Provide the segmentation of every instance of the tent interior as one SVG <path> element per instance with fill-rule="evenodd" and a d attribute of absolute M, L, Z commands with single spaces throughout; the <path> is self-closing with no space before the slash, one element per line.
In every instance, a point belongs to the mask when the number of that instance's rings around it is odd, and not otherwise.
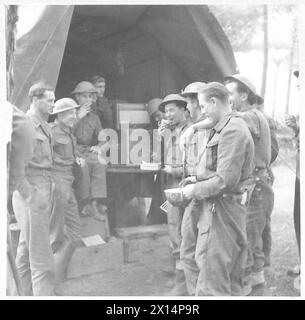
<path fill-rule="evenodd" d="M 96 74 L 106 77 L 106 96 L 111 99 L 116 99 L 128 102 L 146 102 L 153 97 L 164 97 L 167 93 L 178 92 L 191 81 L 206 81 L 219 80 L 223 78 L 224 71 L 215 59 L 194 20 L 193 14 L 202 13 L 202 19 L 209 19 L 213 23 L 214 34 L 223 30 L 215 28 L 219 25 L 212 15 L 208 14 L 207 7 L 167 6 L 128 6 L 75 6 L 72 16 L 64 53 L 56 88 L 56 97 L 60 98 L 69 95 L 77 83 Z M 234 59 L 230 64 L 234 69 Z M 229 61 L 233 55 L 228 54 Z M 221 32 L 220 36 L 225 36 Z"/>

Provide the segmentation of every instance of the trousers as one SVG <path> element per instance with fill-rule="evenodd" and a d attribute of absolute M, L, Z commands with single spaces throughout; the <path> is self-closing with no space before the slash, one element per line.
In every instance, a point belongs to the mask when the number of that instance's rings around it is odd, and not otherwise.
<path fill-rule="evenodd" d="M 54 204 L 53 208 L 50 222 L 51 226 L 51 231 L 50 233 L 53 252 L 55 252 L 57 249 L 66 239 L 73 242 L 81 239 L 82 235 L 82 226 L 78 210 L 77 204 L 72 187 L 72 185 L 74 178 L 69 172 L 55 171 L 53 174 L 55 184 L 54 199 Z"/>
<path fill-rule="evenodd" d="M 198 222 L 198 234 L 195 252 L 195 258 L 199 273 L 197 282 L 195 295 L 202 296 L 237 296 L 242 295 L 243 287 L 243 277 L 246 265 L 247 255 L 246 220 L 246 207 L 240 204 L 237 200 L 229 198 L 219 198 L 212 201 L 208 200 L 201 201 L 195 210 L 200 210 L 200 214 Z"/>
<path fill-rule="evenodd" d="M 55 279 L 55 263 L 50 241 L 50 219 L 53 202 L 54 184 L 50 176 L 39 175 L 28 177 L 29 182 L 37 189 L 29 202 L 25 201 L 18 191 L 14 191 L 13 196 L 13 206 L 17 221 L 20 227 L 20 234 L 16 258 L 16 264 L 20 277 L 22 287 L 25 295 L 46 296 L 54 295 Z"/>
<path fill-rule="evenodd" d="M 181 230 L 182 238 L 180 250 L 180 254 L 181 264 L 184 271 L 188 293 L 191 295 L 195 295 L 197 282 L 200 271 L 195 259 L 196 247 L 197 240 L 198 234 L 198 224 L 201 207 L 199 201 L 193 200 L 187 208 L 186 208 L 183 216 Z"/>
<path fill-rule="evenodd" d="M 82 200 L 103 198 L 107 198 L 106 175 L 106 165 L 99 162 L 97 154 L 92 152 L 86 152 L 82 155 L 86 162 L 85 167 L 79 167 L 75 172 L 75 189 L 76 195 L 78 200 Z"/>
<path fill-rule="evenodd" d="M 268 183 L 267 179 L 261 177 L 257 182 L 248 206 L 247 211 L 247 227 L 248 249 L 248 256 L 247 269 L 246 274 L 257 273 L 262 272 L 264 267 L 265 255 L 263 249 L 263 232 L 270 219 L 271 210 L 269 209 L 274 205 L 272 200 L 274 196 L 273 191 L 271 187 Z"/>
<path fill-rule="evenodd" d="M 169 233 L 170 244 L 172 255 L 174 258 L 176 262 L 176 269 L 182 269 L 181 265 L 180 264 L 180 250 L 182 238 L 181 231 L 182 220 L 184 212 L 184 209 L 179 207 L 175 207 L 171 205 L 169 205 L 167 216 L 168 227 Z"/>

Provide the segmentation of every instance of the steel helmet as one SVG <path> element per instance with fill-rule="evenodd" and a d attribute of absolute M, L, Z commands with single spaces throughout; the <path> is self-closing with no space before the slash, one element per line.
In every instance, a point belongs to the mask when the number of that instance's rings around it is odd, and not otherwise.
<path fill-rule="evenodd" d="M 73 90 L 72 94 L 83 93 L 97 93 L 97 91 L 95 87 L 91 82 L 87 81 L 83 81 L 79 83 L 78 83 L 74 90 Z"/>
<path fill-rule="evenodd" d="M 188 84 L 182 92 L 181 94 L 184 96 L 190 95 L 193 94 L 197 94 L 205 87 L 206 83 L 202 82 L 194 82 L 189 84 Z"/>
<path fill-rule="evenodd" d="M 72 99 L 70 98 L 63 98 L 58 100 L 55 103 L 55 107 L 53 110 L 53 114 L 57 114 L 65 111 L 81 107 Z"/>
<path fill-rule="evenodd" d="M 162 101 L 162 99 L 158 98 L 154 98 L 150 100 L 147 104 L 147 110 L 150 116 L 154 114 L 155 112 L 159 111 L 159 107 Z"/>
<path fill-rule="evenodd" d="M 182 104 L 184 108 L 186 108 L 187 104 L 187 103 L 186 99 L 181 96 L 182 95 L 176 94 L 168 94 L 163 100 L 159 106 L 159 110 L 163 112 L 165 112 L 165 105 L 173 102 L 177 102 L 181 103 L 181 106 Z"/>
<path fill-rule="evenodd" d="M 235 80 L 241 83 L 247 87 L 255 96 L 259 105 L 263 104 L 264 100 L 261 96 L 257 94 L 256 89 L 254 85 L 245 75 L 240 74 L 236 74 L 234 75 L 228 76 L 224 79 L 225 81 L 230 80 Z"/>

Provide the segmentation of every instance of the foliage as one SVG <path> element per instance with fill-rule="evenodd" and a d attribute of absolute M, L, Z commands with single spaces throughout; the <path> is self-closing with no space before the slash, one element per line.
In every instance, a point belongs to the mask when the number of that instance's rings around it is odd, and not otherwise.
<path fill-rule="evenodd" d="M 228 37 L 235 52 L 239 51 L 244 52 L 248 51 L 256 47 L 262 48 L 263 40 L 263 5 L 211 5 L 209 8 L 218 20 L 221 26 Z M 280 16 L 289 16 L 294 18 L 296 14 L 296 5 L 268 5 L 268 15 L 270 20 Z M 269 40 L 269 47 L 280 48 L 286 47 L 291 42 L 283 38 L 279 39 L 273 39 L 272 36 Z"/>
<path fill-rule="evenodd" d="M 208 6 L 212 12 L 216 17 L 230 41 L 234 51 L 247 51 L 251 49 L 252 41 L 254 34 L 262 31 L 261 24 L 262 26 L 262 6 L 240 5 L 219 5 L 215 6 Z"/>

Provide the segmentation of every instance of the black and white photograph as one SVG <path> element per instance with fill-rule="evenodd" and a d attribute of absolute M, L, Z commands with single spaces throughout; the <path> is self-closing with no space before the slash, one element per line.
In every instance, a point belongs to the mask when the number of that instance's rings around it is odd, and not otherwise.
<path fill-rule="evenodd" d="M 231 298 L 238 299 L 274 299 L 278 297 L 301 298 L 300 149 L 300 111 L 304 63 L 301 56 L 301 34 L 305 34 L 300 4 L 280 1 L 253 4 L 249 2 L 143 3 L 136 4 L 74 3 L 69 4 L 29 3 L 1 4 L 5 27 L 3 65 L 6 69 L 6 82 L 2 88 L 1 122 L 4 129 L 5 167 L 3 224 L 6 230 L 6 255 L 5 294 L 7 298 L 106 297 L 181 299 Z"/>

